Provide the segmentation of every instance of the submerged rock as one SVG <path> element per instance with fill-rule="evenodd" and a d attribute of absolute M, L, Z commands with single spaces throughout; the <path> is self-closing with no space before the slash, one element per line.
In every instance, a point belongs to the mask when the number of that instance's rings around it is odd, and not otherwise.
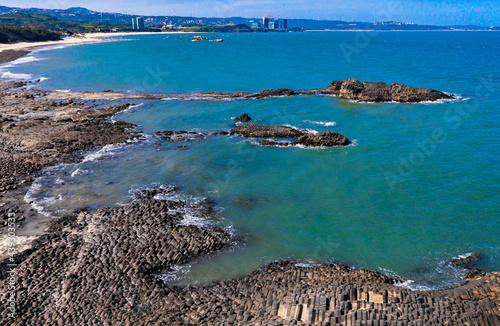
<path fill-rule="evenodd" d="M 310 133 L 299 137 L 298 140 L 293 143 L 295 145 L 301 145 L 311 147 L 326 147 L 341 146 L 345 146 L 350 144 L 350 140 L 346 137 L 337 132 L 330 131 L 326 131 L 326 132 L 314 134 Z"/>
<path fill-rule="evenodd" d="M 208 136 L 203 133 L 197 132 L 181 131 L 169 131 L 157 132 L 156 134 L 168 141 L 197 141 L 202 140 L 208 138 L 206 137 Z"/>
<path fill-rule="evenodd" d="M 463 268 L 466 269 L 470 269 L 474 268 L 476 264 L 481 258 L 481 254 L 477 252 L 476 253 L 472 253 L 464 256 L 461 256 L 452 260 L 451 259 L 451 264 L 457 267 Z"/>
<path fill-rule="evenodd" d="M 281 89 L 268 89 L 264 90 L 259 93 L 248 96 L 259 99 L 260 99 L 272 97 L 284 96 L 288 96 L 297 95 L 296 91 L 289 89 L 283 88 L 279 88 Z"/>
<path fill-rule="evenodd" d="M 253 119 L 246 113 L 243 114 L 235 118 L 234 117 L 234 121 L 245 122 L 247 122 Z"/>
<path fill-rule="evenodd" d="M 240 135 L 244 137 L 261 138 L 269 137 L 284 138 L 295 138 L 304 135 L 304 132 L 287 126 L 261 125 L 253 124 L 249 124 L 244 126 L 239 126 L 232 129 L 230 133 L 232 135 Z"/>
<path fill-rule="evenodd" d="M 340 80 L 333 81 L 330 86 L 320 93 L 325 93 L 338 95 L 342 99 L 356 100 L 362 102 L 394 102 L 411 103 L 427 101 L 434 101 L 442 99 L 454 99 L 455 97 L 436 90 L 425 88 L 414 88 L 401 84 L 394 83 L 389 85 L 382 82 L 361 82 L 353 78 L 342 81 Z"/>
<path fill-rule="evenodd" d="M 291 143 L 287 142 L 278 142 L 270 140 L 263 140 L 257 143 L 261 146 L 272 147 L 287 147 L 291 145 Z"/>

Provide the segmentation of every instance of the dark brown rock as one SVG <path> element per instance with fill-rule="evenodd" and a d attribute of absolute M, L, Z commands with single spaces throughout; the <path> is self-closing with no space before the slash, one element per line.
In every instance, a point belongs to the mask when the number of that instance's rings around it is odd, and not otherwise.
<path fill-rule="evenodd" d="M 296 95 L 296 93 L 294 90 L 283 88 L 279 88 L 281 89 L 268 89 L 264 90 L 259 93 L 250 95 L 249 97 L 254 98 L 261 99 L 274 97 L 285 96 L 289 96 Z"/>
<path fill-rule="evenodd" d="M 271 137 L 282 138 L 294 138 L 302 136 L 305 132 L 286 126 L 261 125 L 251 124 L 242 126 L 238 126 L 232 129 L 230 133 L 232 135 L 240 135 L 244 137 L 261 138 Z"/>
<path fill-rule="evenodd" d="M 252 120 L 250 116 L 246 113 L 243 114 L 238 117 L 234 118 L 234 121 L 244 122 L 248 122 L 248 121 Z"/>
<path fill-rule="evenodd" d="M 474 268 L 476 264 L 481 258 L 481 254 L 477 252 L 475 253 L 469 254 L 465 256 L 459 257 L 452 260 L 451 263 L 455 266 L 466 269 L 470 269 Z"/>
<path fill-rule="evenodd" d="M 331 83 L 332 84 L 320 93 L 336 94 L 342 99 L 346 99 L 364 102 L 394 102 L 411 103 L 427 101 L 434 101 L 442 99 L 454 99 L 455 97 L 442 92 L 426 88 L 414 88 L 400 84 L 395 83 L 388 85 L 382 82 L 361 82 L 353 78 L 342 81 L 337 80 Z"/>
<path fill-rule="evenodd" d="M 341 146 L 345 146 L 350 144 L 350 140 L 346 137 L 336 132 L 326 131 L 326 132 L 314 134 L 310 133 L 299 137 L 298 140 L 293 143 L 295 145 L 301 145 L 311 147 L 324 147 Z"/>

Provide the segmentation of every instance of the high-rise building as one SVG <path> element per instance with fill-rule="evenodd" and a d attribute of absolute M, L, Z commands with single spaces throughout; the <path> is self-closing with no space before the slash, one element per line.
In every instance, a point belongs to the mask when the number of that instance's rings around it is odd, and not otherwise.
<path fill-rule="evenodd" d="M 140 30 L 144 29 L 144 21 L 143 17 L 137 17 L 137 29 Z"/>
<path fill-rule="evenodd" d="M 132 18 L 132 29 L 135 30 L 140 30 L 144 29 L 144 21 L 143 17 L 136 17 Z"/>
<path fill-rule="evenodd" d="M 269 28 L 269 24 L 271 19 L 270 17 L 263 17 L 262 22 L 262 28 L 267 29 Z"/>
<path fill-rule="evenodd" d="M 279 27 L 277 28 L 281 29 L 285 29 L 286 31 L 287 27 L 287 19 L 279 19 Z"/>

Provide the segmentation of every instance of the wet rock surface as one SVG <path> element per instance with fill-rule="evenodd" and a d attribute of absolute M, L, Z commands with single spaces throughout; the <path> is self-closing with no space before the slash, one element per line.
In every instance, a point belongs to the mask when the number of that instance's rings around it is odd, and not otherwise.
<path fill-rule="evenodd" d="M 343 81 L 339 80 L 335 81 L 327 88 L 320 92 L 334 94 L 339 96 L 339 98 L 353 100 L 363 102 L 393 102 L 412 103 L 428 101 L 436 101 L 442 99 L 454 99 L 455 97 L 442 92 L 426 88 L 414 88 L 395 83 L 388 85 L 382 82 L 361 82 L 356 79 L 352 78 Z"/>
<path fill-rule="evenodd" d="M 0 51 L 0 63 L 3 63 L 15 60 L 28 54 L 30 52 L 26 50 L 3 50 L 5 51 Z"/>
<path fill-rule="evenodd" d="M 207 138 L 207 135 L 203 133 L 198 132 L 180 131 L 163 131 L 161 132 L 160 132 L 155 133 L 168 141 L 198 141 L 203 140 Z"/>
<path fill-rule="evenodd" d="M 256 94 L 249 95 L 248 97 L 253 98 L 261 99 L 274 97 L 298 95 L 299 94 L 295 91 L 290 89 L 283 88 L 279 88 L 281 89 L 267 89 L 260 92 Z"/>
<path fill-rule="evenodd" d="M 344 136 L 339 133 L 330 131 L 319 133 L 311 133 L 301 136 L 292 144 L 297 145 L 301 145 L 311 147 L 326 147 L 341 146 L 345 146 L 350 144 L 350 140 Z"/>
<path fill-rule="evenodd" d="M 238 126 L 232 129 L 230 133 L 232 135 L 240 135 L 247 138 L 249 137 L 254 138 L 274 137 L 279 138 L 294 138 L 302 136 L 305 132 L 286 126 L 263 125 L 251 124 L 247 124 L 249 125 Z"/>
<path fill-rule="evenodd" d="M 15 91 L 11 89 L 22 87 L 26 83 L 9 83 L 0 80 L 0 233 L 3 232 L 2 226 L 7 226 L 8 213 L 15 214 L 18 227 L 17 233 L 19 237 L 32 235 L 34 231 L 25 230 L 24 225 L 32 221 L 41 224 L 36 226 L 36 233 L 42 232 L 43 224 L 48 218 L 40 214 L 24 201 L 24 196 L 33 180 L 33 176 L 42 168 L 63 163 L 71 163 L 80 160 L 86 152 L 112 143 L 123 143 L 138 136 L 129 130 L 135 125 L 122 122 L 112 123 L 108 118 L 127 108 L 128 104 L 114 105 L 100 109 L 92 109 L 79 102 L 70 100 L 56 101 L 41 99 L 36 99 L 36 91 L 19 89 Z M 0 252 L 0 257 L 4 257 L 4 253 Z"/>
<path fill-rule="evenodd" d="M 249 138 L 299 138 L 292 142 L 280 142 L 272 140 L 264 140 L 257 142 L 261 146 L 269 146 L 284 147 L 298 145 L 310 147 L 322 147 L 345 146 L 350 144 L 350 140 L 346 137 L 336 132 L 328 131 L 320 133 L 308 133 L 295 129 L 291 127 L 283 126 L 264 125 L 248 124 L 249 125 L 240 126 L 233 128 L 230 133 L 232 135 L 240 135 Z"/>

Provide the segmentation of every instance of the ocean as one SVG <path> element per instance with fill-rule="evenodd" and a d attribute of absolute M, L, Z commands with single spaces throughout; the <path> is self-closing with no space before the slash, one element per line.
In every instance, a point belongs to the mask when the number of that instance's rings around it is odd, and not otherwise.
<path fill-rule="evenodd" d="M 267 263 L 279 259 L 295 259 L 304 264 L 323 262 L 342 262 L 358 268 L 374 270 L 407 280 L 400 285 L 415 289 L 442 289 L 460 284 L 463 271 L 449 264 L 450 259 L 472 252 L 480 252 L 483 257 L 478 266 L 487 271 L 500 271 L 500 149 L 498 140 L 500 121 L 500 32 L 308 32 L 301 33 L 207 34 L 210 38 L 223 38 L 224 42 L 190 42 L 191 35 L 134 35 L 124 37 L 122 41 L 40 49 L 19 60 L 0 66 L 0 76 L 11 78 L 41 80 L 36 86 L 50 90 L 118 90 L 176 94 L 200 91 L 259 91 L 272 88 L 310 89 L 326 87 L 334 80 L 351 78 L 435 89 L 460 96 L 464 100 L 414 104 L 388 103 L 357 103 L 330 96 L 281 97 L 262 100 L 220 100 L 204 101 L 196 98 L 134 101 L 132 107 L 112 119 L 136 123 L 143 139 L 130 144 L 109 146 L 87 154 L 83 162 L 46 169 L 27 194 L 27 200 L 33 201 L 36 208 L 52 216 L 60 216 L 76 209 L 123 205 L 131 201 L 134 191 L 161 185 L 174 186 L 180 189 L 172 198 L 196 201 L 207 197 L 219 210 L 219 218 L 208 222 L 197 218 L 195 214 L 184 222 L 198 225 L 215 224 L 231 231 L 238 242 L 229 249 L 175 268 L 164 275 L 169 283 L 195 285 L 248 274 Z M 228 131 L 236 125 L 232 118 L 247 112 L 256 123 L 286 125 L 313 131 L 337 131 L 353 140 L 349 147 L 323 149 L 258 147 L 251 139 L 215 135 L 202 141 L 168 142 L 153 134 L 159 131 L 182 130 L 203 132 Z"/>

